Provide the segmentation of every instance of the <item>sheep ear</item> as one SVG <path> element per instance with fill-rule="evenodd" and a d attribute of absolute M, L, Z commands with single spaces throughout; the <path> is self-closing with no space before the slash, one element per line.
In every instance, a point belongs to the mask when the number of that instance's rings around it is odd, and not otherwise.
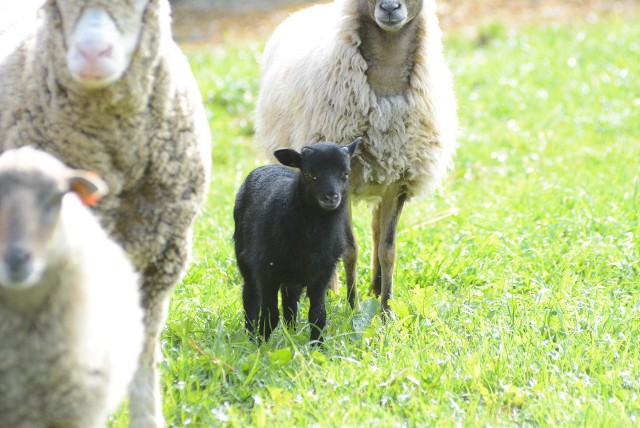
<path fill-rule="evenodd" d="M 91 206 L 96 205 L 99 200 L 108 192 L 107 184 L 95 173 L 89 171 L 77 170 L 72 170 L 68 180 L 70 190 L 77 194 L 83 203 L 87 206 Z"/>
<path fill-rule="evenodd" d="M 301 154 L 296 151 L 292 149 L 284 149 L 279 149 L 274 152 L 274 155 L 279 162 L 284 165 L 296 168 L 301 168 Z"/>
<path fill-rule="evenodd" d="M 362 137 L 357 137 L 354 141 L 347 146 L 344 146 L 343 149 L 348 152 L 351 157 L 353 156 L 357 147 L 362 140 Z"/>
<path fill-rule="evenodd" d="M 311 147 L 307 146 L 306 146 L 302 148 L 301 152 L 300 152 L 302 156 L 306 156 L 315 151 L 315 149 Z"/>

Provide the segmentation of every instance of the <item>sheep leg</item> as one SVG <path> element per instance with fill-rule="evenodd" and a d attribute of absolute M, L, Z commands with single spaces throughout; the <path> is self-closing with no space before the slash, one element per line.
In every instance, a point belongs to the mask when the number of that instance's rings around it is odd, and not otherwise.
<path fill-rule="evenodd" d="M 156 362 L 160 361 L 161 352 L 159 347 L 161 330 L 168 312 L 170 287 L 158 287 L 158 282 L 150 286 L 148 281 L 143 285 L 144 295 L 143 300 L 145 332 L 143 348 L 137 369 L 129 389 L 130 409 L 130 427 L 141 428 L 157 428 L 165 426 L 162 412 L 160 377 Z"/>
<path fill-rule="evenodd" d="M 330 285 L 329 285 L 328 289 L 336 293 L 337 293 L 339 288 L 339 284 L 338 275 L 336 271 L 330 281 Z"/>
<path fill-rule="evenodd" d="M 311 341 L 317 344 L 321 344 L 323 341 L 322 333 L 326 324 L 326 315 L 325 298 L 328 281 L 321 281 L 313 286 L 308 287 L 307 292 L 310 302 L 308 317 L 308 321 L 311 329 L 310 338 Z"/>
<path fill-rule="evenodd" d="M 260 314 L 260 319 L 259 323 L 260 333 L 266 342 L 269 338 L 274 328 L 275 329 L 279 322 L 278 299 L 278 294 L 279 284 L 262 284 L 267 286 L 261 288 L 263 291 Z"/>
<path fill-rule="evenodd" d="M 283 286 L 281 290 L 281 296 L 283 311 L 283 316 L 285 324 L 289 327 L 295 327 L 298 311 L 298 306 L 302 290 L 302 287 L 293 285 L 295 286 Z"/>
<path fill-rule="evenodd" d="M 404 204 L 407 200 L 407 196 L 402 187 L 396 186 L 391 186 L 385 191 L 380 206 L 380 232 L 378 236 L 378 242 L 377 249 L 380 268 L 380 285 L 381 307 L 384 315 L 389 312 L 388 301 L 392 296 L 393 280 L 393 276 L 395 264 L 397 226 Z"/>
<path fill-rule="evenodd" d="M 348 221 L 347 228 L 347 248 L 343 260 L 346 277 L 347 295 L 348 301 L 352 309 L 358 309 L 359 307 L 356 281 L 357 283 L 357 270 L 358 248 L 355 236 L 352 218 L 352 212 L 351 205 L 349 205 L 347 217 Z"/>
<path fill-rule="evenodd" d="M 380 240 L 380 225 L 381 221 L 380 214 L 380 202 L 374 206 L 372 213 L 372 219 L 371 223 L 372 233 L 372 242 L 373 240 L 371 261 L 372 271 L 372 280 L 370 288 L 370 291 L 376 298 L 380 296 L 381 290 L 381 269 L 378 251 Z"/>
<path fill-rule="evenodd" d="M 245 326 L 250 335 L 253 335 L 257 326 L 260 306 L 259 305 L 260 299 L 255 297 L 259 297 L 259 292 L 254 282 L 247 278 L 243 286 L 242 296 L 245 315 Z"/>

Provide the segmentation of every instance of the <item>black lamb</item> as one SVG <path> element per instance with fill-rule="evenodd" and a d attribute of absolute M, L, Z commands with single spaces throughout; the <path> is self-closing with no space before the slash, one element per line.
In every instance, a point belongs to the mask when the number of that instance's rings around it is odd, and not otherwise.
<path fill-rule="evenodd" d="M 246 329 L 254 336 L 256 327 L 266 342 L 279 321 L 278 294 L 280 289 L 285 324 L 295 325 L 300 297 L 305 286 L 310 300 L 308 320 L 311 327 L 310 340 L 321 342 L 326 320 L 325 296 L 339 260 L 346 250 L 348 241 L 353 239 L 350 230 L 348 211 L 348 198 L 350 161 L 361 139 L 359 138 L 346 147 L 328 142 L 317 143 L 298 152 L 292 149 L 278 149 L 273 154 L 282 165 L 270 165 L 257 168 L 248 174 L 237 195 L 234 210 L 235 229 L 234 233 L 235 249 L 238 266 L 244 279 L 243 294 Z"/>

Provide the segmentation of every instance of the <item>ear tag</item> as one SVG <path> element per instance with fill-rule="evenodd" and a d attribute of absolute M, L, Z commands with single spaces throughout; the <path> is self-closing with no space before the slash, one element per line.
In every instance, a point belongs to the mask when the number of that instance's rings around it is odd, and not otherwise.
<path fill-rule="evenodd" d="M 103 196 L 107 193 L 108 189 L 106 184 L 96 173 L 89 171 L 75 171 L 74 174 L 69 181 L 70 190 L 76 193 L 85 206 L 95 206 Z"/>

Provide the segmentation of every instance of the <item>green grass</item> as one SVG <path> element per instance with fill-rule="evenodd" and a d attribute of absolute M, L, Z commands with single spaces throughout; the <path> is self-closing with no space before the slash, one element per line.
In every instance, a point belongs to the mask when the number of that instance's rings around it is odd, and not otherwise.
<path fill-rule="evenodd" d="M 252 113 L 258 86 L 258 61 L 264 41 L 222 49 L 185 47 L 202 90 L 213 133 L 213 167 L 210 199 L 196 226 L 193 263 L 183 282 L 174 291 L 162 344 L 165 358 L 161 365 L 165 414 L 170 426 L 272 427 L 277 426 L 359 427 L 434 426 L 632 426 L 640 423 L 640 32 L 636 16 L 560 26 L 539 25 L 512 31 L 494 23 L 484 34 L 481 42 L 453 34 L 446 40 L 447 53 L 456 81 L 462 130 L 455 168 L 440 195 L 408 204 L 400 223 L 393 320 L 383 325 L 375 314 L 376 304 L 368 295 L 370 249 L 369 210 L 366 205 L 357 206 L 355 219 L 361 251 L 358 286 L 364 312 L 354 317 L 346 303 L 344 286 L 328 300 L 327 346 L 321 350 L 307 346 L 308 326 L 303 321 L 295 333 L 278 328 L 269 343 L 259 347 L 249 341 L 243 327 L 241 284 L 232 248 L 232 208 L 236 190 L 248 172 L 266 161 L 252 141 Z M 112 425 L 123 426 L 127 416 L 121 411 Z M 303 300 L 301 319 L 305 319 L 308 305 Z"/>

